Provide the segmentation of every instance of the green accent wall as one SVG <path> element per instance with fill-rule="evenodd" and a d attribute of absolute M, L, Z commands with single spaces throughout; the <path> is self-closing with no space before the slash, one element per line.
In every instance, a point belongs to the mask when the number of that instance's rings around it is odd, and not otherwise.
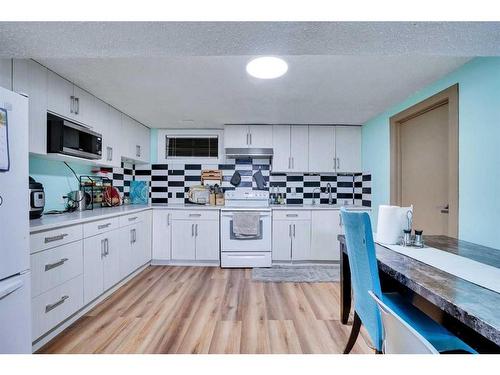
<path fill-rule="evenodd" d="M 390 108 L 364 124 L 362 128 L 362 156 L 363 170 L 372 173 L 372 215 L 375 228 L 379 204 L 388 204 L 390 199 L 390 159 L 389 136 L 389 117 L 457 83 L 459 87 L 459 239 L 500 249 L 500 74 L 500 57 L 480 57 L 472 60 L 446 76 L 412 95 L 404 101 Z"/>

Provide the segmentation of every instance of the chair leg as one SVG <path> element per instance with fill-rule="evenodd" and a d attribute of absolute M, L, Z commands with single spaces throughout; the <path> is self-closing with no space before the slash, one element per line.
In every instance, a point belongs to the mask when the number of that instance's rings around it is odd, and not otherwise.
<path fill-rule="evenodd" d="M 359 317 L 355 311 L 354 316 L 354 318 L 351 332 L 348 341 L 344 350 L 344 354 L 349 354 L 353 347 L 356 341 L 360 331 L 361 325 L 361 321 Z"/>

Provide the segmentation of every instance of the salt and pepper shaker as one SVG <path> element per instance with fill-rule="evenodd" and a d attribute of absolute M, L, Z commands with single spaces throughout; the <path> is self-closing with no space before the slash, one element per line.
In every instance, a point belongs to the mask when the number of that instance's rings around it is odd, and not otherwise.
<path fill-rule="evenodd" d="M 423 237 L 422 235 L 423 231 L 421 230 L 415 230 L 415 236 L 414 240 L 413 245 L 417 247 L 424 247 Z"/>

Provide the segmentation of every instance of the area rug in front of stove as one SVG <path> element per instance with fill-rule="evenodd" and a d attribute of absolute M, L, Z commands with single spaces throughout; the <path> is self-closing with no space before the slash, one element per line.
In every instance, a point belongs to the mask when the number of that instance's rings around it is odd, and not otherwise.
<path fill-rule="evenodd" d="M 338 264 L 333 264 L 331 265 L 292 266 L 274 266 L 270 268 L 253 268 L 252 273 L 252 281 L 273 282 L 338 282 L 340 277 L 340 269 Z"/>

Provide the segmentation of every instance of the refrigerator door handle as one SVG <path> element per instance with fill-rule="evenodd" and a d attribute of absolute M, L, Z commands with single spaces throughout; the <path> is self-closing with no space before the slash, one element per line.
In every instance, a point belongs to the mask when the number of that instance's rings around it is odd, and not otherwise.
<path fill-rule="evenodd" d="M 5 282 L 7 285 L 1 290 L 0 291 L 0 300 L 4 299 L 5 298 L 19 289 L 24 285 L 24 283 L 22 279 L 17 279 L 17 280 L 9 282 Z"/>

